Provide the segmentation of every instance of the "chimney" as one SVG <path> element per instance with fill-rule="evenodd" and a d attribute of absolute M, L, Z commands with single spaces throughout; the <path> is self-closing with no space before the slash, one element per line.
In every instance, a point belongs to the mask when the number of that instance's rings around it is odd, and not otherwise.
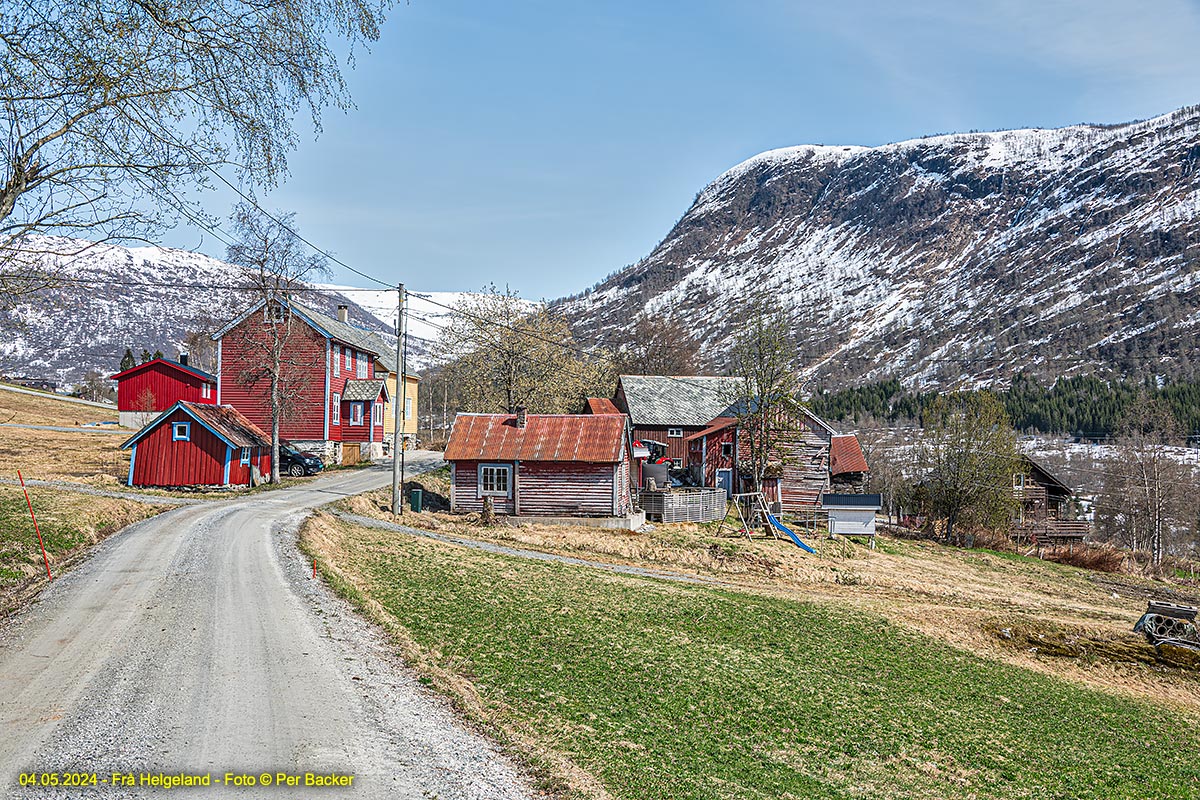
<path fill-rule="evenodd" d="M 522 429 L 526 427 L 527 419 L 526 406 L 518 406 L 516 409 L 516 428 Z"/>
<path fill-rule="evenodd" d="M 348 323 L 348 306 L 343 304 L 339 304 L 337 310 L 338 320 L 343 323 Z"/>
<path fill-rule="evenodd" d="M 187 353 L 180 353 L 178 363 L 183 366 L 188 366 L 188 360 L 189 358 Z"/>

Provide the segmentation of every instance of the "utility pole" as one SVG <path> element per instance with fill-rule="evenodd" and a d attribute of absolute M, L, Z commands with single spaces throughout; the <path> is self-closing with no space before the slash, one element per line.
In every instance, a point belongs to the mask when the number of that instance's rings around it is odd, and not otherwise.
<path fill-rule="evenodd" d="M 405 329 L 405 305 L 406 297 L 404 283 L 397 285 L 398 297 L 398 314 L 396 328 L 396 362 L 398 370 L 397 385 L 400 397 L 393 398 L 394 406 L 393 467 L 392 496 L 392 511 L 394 517 L 403 514 L 403 502 L 402 491 L 404 467 L 403 424 L 403 408 L 406 397 L 406 377 L 401 344 Z"/>

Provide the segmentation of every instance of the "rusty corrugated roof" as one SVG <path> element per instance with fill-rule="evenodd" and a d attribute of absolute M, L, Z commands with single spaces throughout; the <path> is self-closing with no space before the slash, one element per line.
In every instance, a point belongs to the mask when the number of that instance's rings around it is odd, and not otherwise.
<path fill-rule="evenodd" d="M 859 442 L 854 435 L 832 436 L 830 448 L 830 473 L 834 475 L 857 472 L 869 472 L 869 468 Z"/>
<path fill-rule="evenodd" d="M 458 414 L 444 456 L 446 461 L 473 460 L 614 463 L 620 461 L 625 431 L 625 415 L 600 414 L 560 415 L 528 415 L 525 428 L 518 428 L 515 414 Z"/>
<path fill-rule="evenodd" d="M 604 414 L 620 414 L 622 413 L 609 398 L 588 397 L 587 400 L 587 413 L 595 415 Z"/>
<path fill-rule="evenodd" d="M 180 401 L 180 405 L 184 407 L 193 415 L 225 437 L 237 447 L 263 447 L 272 445 L 270 436 L 260 429 L 233 406 L 223 405 L 202 404 Z"/>

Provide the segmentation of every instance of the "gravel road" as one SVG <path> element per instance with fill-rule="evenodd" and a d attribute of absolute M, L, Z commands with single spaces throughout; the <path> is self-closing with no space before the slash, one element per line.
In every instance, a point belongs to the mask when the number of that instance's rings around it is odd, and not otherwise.
<path fill-rule="evenodd" d="M 532 796 L 515 768 L 484 739 L 462 725 L 444 702 L 424 689 L 394 658 L 394 649 L 319 583 L 295 547 L 295 529 L 314 506 L 390 483 L 390 472 L 375 468 L 326 476 L 305 485 L 240 499 L 179 508 L 138 524 L 104 543 L 82 567 L 55 581 L 34 606 L 0 629 L 0 797 L 231 797 L 478 798 L 522 798 Z M 69 789 L 18 786 L 19 772 L 93 772 L 111 781 L 111 773 L 211 774 L 211 787 L 175 790 L 139 785 Z M 300 787 L 215 785 L 228 771 L 251 776 L 281 772 L 300 776 Z M 352 786 L 316 788 L 303 786 L 304 773 L 354 775 Z M 435 464 L 437 455 L 417 453 L 410 460 L 415 470 Z"/>

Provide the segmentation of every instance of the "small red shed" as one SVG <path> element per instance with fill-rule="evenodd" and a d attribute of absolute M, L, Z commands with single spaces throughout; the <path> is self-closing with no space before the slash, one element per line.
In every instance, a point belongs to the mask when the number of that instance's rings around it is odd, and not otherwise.
<path fill-rule="evenodd" d="M 180 362 L 156 359 L 137 365 L 111 376 L 117 383 L 119 420 L 121 427 L 140 428 L 179 401 L 206 404 L 216 404 L 216 377 L 187 364 L 187 356 L 183 355 Z"/>
<path fill-rule="evenodd" d="M 495 513 L 522 516 L 625 517 L 631 513 L 630 454 L 627 418 L 621 414 L 532 415 L 518 414 L 457 414 L 444 457 L 451 466 L 451 509 L 457 512 L 481 512 L 485 497 L 491 497 Z"/>
<path fill-rule="evenodd" d="M 207 486 L 250 486 L 268 479 L 271 469 L 271 438 L 234 408 L 180 401 L 152 421 L 138 433 L 122 444 L 122 449 L 132 449 L 128 480 L 130 486 L 157 487 Z"/>

